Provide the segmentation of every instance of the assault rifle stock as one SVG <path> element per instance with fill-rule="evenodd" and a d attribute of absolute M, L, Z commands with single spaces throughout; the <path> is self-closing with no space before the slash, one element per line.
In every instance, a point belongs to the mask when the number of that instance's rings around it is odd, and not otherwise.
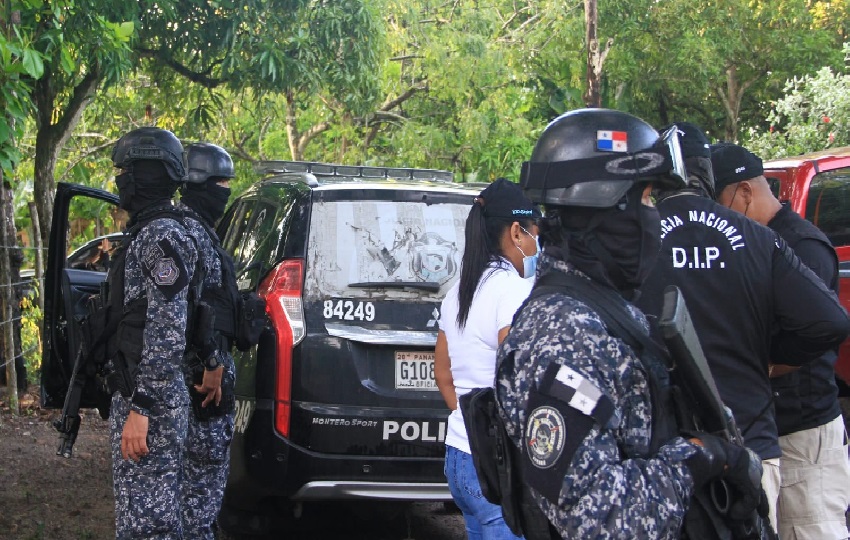
<path fill-rule="evenodd" d="M 744 440 L 730 410 L 723 402 L 712 375 L 681 291 L 675 286 L 668 286 L 664 292 L 664 301 L 659 324 L 672 364 L 668 366 L 675 385 L 681 389 L 695 417 L 680 419 L 681 428 L 711 433 L 739 446 L 744 446 Z M 770 526 L 754 509 L 749 518 L 731 527 L 734 538 L 771 539 L 777 538 Z M 716 511 L 723 516 L 727 515 L 734 501 L 734 491 L 724 480 L 720 479 L 709 483 L 708 496 Z M 698 499 L 703 495 L 695 494 Z"/>

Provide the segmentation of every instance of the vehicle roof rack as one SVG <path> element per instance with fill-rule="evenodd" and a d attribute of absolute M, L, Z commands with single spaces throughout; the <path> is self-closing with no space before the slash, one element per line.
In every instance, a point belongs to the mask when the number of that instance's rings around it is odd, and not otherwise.
<path fill-rule="evenodd" d="M 258 162 L 255 166 L 255 171 L 261 174 L 300 173 L 309 173 L 319 178 L 379 179 L 383 178 L 404 180 L 423 181 L 453 182 L 453 174 L 449 171 L 430 169 L 364 166 L 359 166 L 332 164 L 317 162 L 271 160 Z"/>

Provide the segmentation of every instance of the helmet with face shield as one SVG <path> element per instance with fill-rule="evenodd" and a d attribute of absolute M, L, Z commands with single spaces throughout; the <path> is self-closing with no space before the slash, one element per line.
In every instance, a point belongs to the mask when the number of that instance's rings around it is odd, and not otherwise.
<path fill-rule="evenodd" d="M 672 189 L 683 186 L 687 177 L 676 130 L 667 130 L 660 136 L 654 128 L 639 118 L 624 112 L 605 109 L 580 109 L 560 115 L 546 127 L 535 145 L 531 159 L 523 164 L 520 183 L 526 194 L 535 203 L 549 206 L 570 206 L 606 208 L 615 206 L 634 184 L 652 182 L 657 186 Z"/>
<path fill-rule="evenodd" d="M 539 223 L 545 254 L 566 261 L 593 278 L 612 286 L 628 297 L 638 288 L 653 266 L 660 248 L 660 221 L 658 213 L 646 196 L 646 188 L 649 184 L 664 189 L 677 189 L 685 186 L 686 173 L 676 130 L 668 130 L 661 135 L 645 121 L 624 112 L 604 109 L 580 109 L 561 115 L 546 127 L 537 142 L 528 162 L 523 163 L 520 183 L 526 195 L 535 203 L 545 205 L 546 217 Z"/>

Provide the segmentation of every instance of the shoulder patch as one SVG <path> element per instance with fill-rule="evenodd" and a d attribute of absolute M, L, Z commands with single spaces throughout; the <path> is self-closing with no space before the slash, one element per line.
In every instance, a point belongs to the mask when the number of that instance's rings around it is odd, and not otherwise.
<path fill-rule="evenodd" d="M 189 281 L 185 265 L 180 255 L 170 241 L 166 239 L 162 239 L 143 250 L 143 271 L 163 295 L 169 300 L 173 299 L 176 295 L 188 285 Z"/>
<path fill-rule="evenodd" d="M 529 458 L 535 467 L 543 469 L 551 468 L 557 461 L 563 452 L 566 433 L 566 425 L 563 417 L 557 409 L 549 406 L 540 406 L 533 410 L 529 415 L 524 439 Z"/>
<path fill-rule="evenodd" d="M 552 396 L 565 402 L 571 407 L 586 415 L 591 417 L 601 425 L 606 425 L 614 412 L 613 402 L 592 383 L 577 372 L 566 366 L 560 366 L 556 371 L 551 365 L 541 382 L 541 392 Z"/>
<path fill-rule="evenodd" d="M 553 504 L 557 504 L 565 475 L 583 442 L 596 425 L 600 429 L 605 426 L 614 413 L 613 401 L 591 382 L 569 367 L 551 363 L 546 370 L 538 385 L 532 385 L 529 390 L 527 422 L 522 435 L 523 458 L 522 465 L 524 479 Z"/>
<path fill-rule="evenodd" d="M 169 257 L 162 257 L 156 261 L 155 266 L 153 270 L 154 280 L 157 285 L 173 285 L 181 275 L 181 273 L 173 259 Z"/>
<path fill-rule="evenodd" d="M 142 256 L 142 260 L 145 266 L 149 269 L 153 267 L 164 255 L 163 249 L 157 244 L 151 244 L 143 251 Z"/>

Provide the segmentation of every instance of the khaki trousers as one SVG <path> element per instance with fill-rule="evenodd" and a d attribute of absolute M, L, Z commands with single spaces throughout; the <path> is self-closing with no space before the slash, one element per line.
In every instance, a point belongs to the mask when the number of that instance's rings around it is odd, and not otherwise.
<path fill-rule="evenodd" d="M 781 486 L 778 505 L 779 533 L 781 540 L 832 540 L 849 538 L 845 515 L 850 504 L 850 461 L 848 457 L 848 441 L 842 415 L 834 420 L 818 427 L 790 434 L 779 438 L 783 454 L 781 460 Z"/>

